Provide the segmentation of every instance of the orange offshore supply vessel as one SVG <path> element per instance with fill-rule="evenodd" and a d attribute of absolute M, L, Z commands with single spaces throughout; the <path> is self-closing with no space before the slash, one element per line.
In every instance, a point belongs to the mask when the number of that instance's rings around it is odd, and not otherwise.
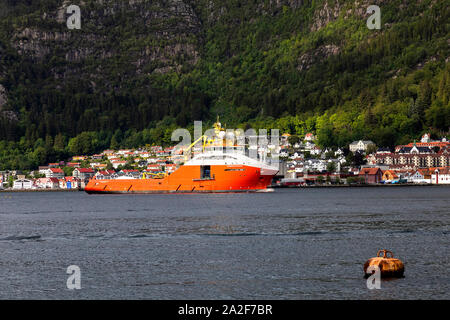
<path fill-rule="evenodd" d="M 231 146 L 223 147 L 223 139 L 225 132 L 218 121 L 215 125 L 216 138 L 209 139 L 205 136 L 199 137 L 185 152 L 189 150 L 203 138 L 203 151 L 190 159 L 169 175 L 164 173 L 154 177 L 149 174 L 143 173 L 139 179 L 127 176 L 122 176 L 115 179 L 101 179 L 92 178 L 86 186 L 85 191 L 90 194 L 97 193 L 159 193 L 230 192 L 250 192 L 267 191 L 267 187 L 271 182 L 274 175 L 278 173 L 278 168 L 249 157 L 245 155 L 245 146 Z"/>

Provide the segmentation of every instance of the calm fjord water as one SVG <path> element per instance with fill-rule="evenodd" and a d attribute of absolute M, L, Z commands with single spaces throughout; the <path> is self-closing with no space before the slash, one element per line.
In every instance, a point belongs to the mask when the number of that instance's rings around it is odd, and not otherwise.
<path fill-rule="evenodd" d="M 88 195 L 82 192 L 66 193 L 0 193 L 0 299 L 381 299 L 450 299 L 449 253 L 450 235 L 450 187 L 396 187 L 385 188 L 283 189 L 270 193 L 246 194 L 121 195 Z M 405 278 L 382 282 L 380 290 L 368 290 L 362 269 L 364 262 L 383 248 L 389 249 L 405 263 Z M 68 265 L 78 265 L 81 269 L 81 290 L 67 290 Z"/>

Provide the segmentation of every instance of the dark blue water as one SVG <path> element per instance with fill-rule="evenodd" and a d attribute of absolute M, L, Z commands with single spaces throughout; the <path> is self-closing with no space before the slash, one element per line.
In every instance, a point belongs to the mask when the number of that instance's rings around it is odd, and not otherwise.
<path fill-rule="evenodd" d="M 286 189 L 262 194 L 108 195 L 88 195 L 82 192 L 68 193 L 0 193 L 0 299 L 272 299 L 450 299 L 449 255 L 450 233 L 450 187 L 397 187 L 392 188 Z M 382 282 L 380 290 L 368 290 L 362 269 L 364 262 L 382 248 L 391 249 L 405 264 L 405 278 Z M 66 269 L 69 265 L 78 265 L 81 270 L 81 290 L 68 290 Z"/>

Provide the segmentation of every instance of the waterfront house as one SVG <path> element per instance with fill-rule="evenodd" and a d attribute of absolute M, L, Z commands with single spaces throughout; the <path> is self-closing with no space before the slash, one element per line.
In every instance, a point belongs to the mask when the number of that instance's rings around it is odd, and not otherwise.
<path fill-rule="evenodd" d="M 47 177 L 49 178 L 39 178 L 35 180 L 35 186 L 40 189 L 58 189 L 60 186 L 60 180 L 61 179 L 52 177 L 53 178 Z"/>
<path fill-rule="evenodd" d="M 380 168 L 362 168 L 359 173 L 358 176 L 364 178 L 364 182 L 367 184 L 373 184 L 380 183 L 382 179 L 383 174 Z"/>
<path fill-rule="evenodd" d="M 72 176 L 68 176 L 70 177 L 65 177 L 65 188 L 68 189 L 76 189 L 81 187 L 81 183 L 80 179 L 77 178 Z"/>
<path fill-rule="evenodd" d="M 34 184 L 32 180 L 26 179 L 19 179 L 14 181 L 13 188 L 15 190 L 29 190 L 33 188 Z"/>
<path fill-rule="evenodd" d="M 431 183 L 434 184 L 450 184 L 450 167 L 447 167 L 443 168 L 437 168 L 432 172 L 431 177 Z"/>
<path fill-rule="evenodd" d="M 412 174 L 410 176 L 408 180 L 409 182 L 416 183 L 431 183 L 430 178 L 431 180 L 431 175 L 427 174 L 429 170 L 425 169 L 418 169 Z M 426 177 L 428 176 L 429 178 L 427 179 Z"/>
<path fill-rule="evenodd" d="M 385 170 L 387 171 L 384 171 L 382 176 L 382 180 L 387 181 L 395 181 L 400 179 L 398 175 L 394 172 L 390 170 Z"/>

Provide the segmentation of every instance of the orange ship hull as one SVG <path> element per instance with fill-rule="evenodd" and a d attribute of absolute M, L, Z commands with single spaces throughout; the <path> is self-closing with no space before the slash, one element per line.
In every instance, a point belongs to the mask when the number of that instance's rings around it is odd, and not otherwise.
<path fill-rule="evenodd" d="M 181 167 L 170 175 L 160 179 L 119 179 L 103 180 L 91 179 L 85 188 L 86 193 L 183 193 L 206 192 L 253 192 L 266 189 L 271 182 L 273 175 L 262 175 L 260 168 L 243 165 L 212 165 L 209 178 L 201 178 L 201 167 L 196 165 L 186 165 Z"/>

